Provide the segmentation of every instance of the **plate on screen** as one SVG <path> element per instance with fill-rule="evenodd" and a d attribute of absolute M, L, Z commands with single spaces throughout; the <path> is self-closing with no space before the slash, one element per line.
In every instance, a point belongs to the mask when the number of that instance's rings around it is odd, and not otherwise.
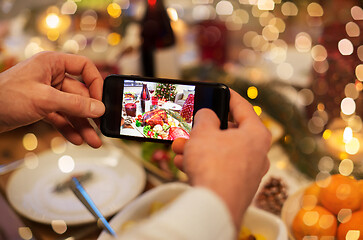
<path fill-rule="evenodd" d="M 6 192 L 9 202 L 18 213 L 34 221 L 42 223 L 49 224 L 54 220 L 62 220 L 68 225 L 75 225 L 93 222 L 96 220 L 75 196 L 71 190 L 67 188 L 62 191 L 55 191 L 56 186 L 65 182 L 73 176 L 80 176 L 85 175 L 89 176 L 81 183 L 101 212 L 106 217 L 113 215 L 142 192 L 144 188 L 146 180 L 146 175 L 142 166 L 127 155 L 120 149 L 108 146 L 95 149 L 85 145 L 80 146 L 76 146 L 69 144 L 61 155 L 49 151 L 35 157 L 36 164 L 30 164 L 31 168 L 24 167 L 14 172 L 9 179 L 6 189 Z"/>

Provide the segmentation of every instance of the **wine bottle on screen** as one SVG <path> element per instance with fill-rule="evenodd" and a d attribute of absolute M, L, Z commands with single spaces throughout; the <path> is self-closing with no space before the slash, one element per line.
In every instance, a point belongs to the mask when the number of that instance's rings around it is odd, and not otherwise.
<path fill-rule="evenodd" d="M 146 113 L 144 112 L 151 110 L 147 108 L 149 108 L 149 104 L 148 104 L 150 99 L 149 90 L 148 92 L 147 84 L 144 83 L 142 87 L 142 90 L 140 96 L 141 107 L 142 113 Z"/>
<path fill-rule="evenodd" d="M 141 48 L 143 75 L 149 77 L 179 78 L 178 54 L 177 53 L 175 36 L 171 27 L 170 20 L 162 0 L 146 0 L 147 5 L 144 17 L 142 21 L 142 30 L 141 34 L 143 42 Z"/>

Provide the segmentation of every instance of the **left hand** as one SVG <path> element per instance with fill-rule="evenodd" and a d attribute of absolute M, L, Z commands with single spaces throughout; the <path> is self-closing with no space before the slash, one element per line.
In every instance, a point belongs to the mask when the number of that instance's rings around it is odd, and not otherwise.
<path fill-rule="evenodd" d="M 86 118 L 91 118 L 96 119 L 104 114 L 105 108 L 101 101 L 102 95 L 103 80 L 95 65 L 88 59 L 82 56 L 53 52 L 42 52 L 16 65 L 10 69 L 0 74 L 0 132 L 6 131 L 44 119 L 45 119 L 57 128 L 68 140 L 74 144 L 79 145 L 85 141 L 91 146 L 96 148 L 101 146 L 102 142 Z M 70 75 L 81 75 L 84 84 L 77 80 L 73 79 Z"/>

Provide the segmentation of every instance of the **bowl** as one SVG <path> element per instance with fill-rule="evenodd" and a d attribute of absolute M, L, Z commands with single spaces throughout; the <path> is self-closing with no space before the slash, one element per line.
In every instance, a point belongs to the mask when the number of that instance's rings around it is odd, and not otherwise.
<path fill-rule="evenodd" d="M 148 217 L 150 213 L 150 206 L 156 202 L 160 202 L 163 204 L 167 204 L 191 187 L 183 183 L 175 182 L 161 185 L 150 190 L 141 195 L 124 208 L 111 219 L 110 224 L 119 236 L 121 234 L 124 223 L 128 221 L 140 221 Z M 261 234 L 268 240 L 286 240 L 288 239 L 285 225 L 279 217 L 265 211 L 252 206 L 250 206 L 247 210 L 244 217 L 243 226 L 246 226 L 254 234 Z M 107 233 L 104 230 L 99 236 L 98 240 L 112 240 L 113 238 Z"/>
<path fill-rule="evenodd" d="M 281 218 L 282 220 L 285 224 L 287 228 L 287 232 L 290 240 L 295 240 L 295 238 L 292 232 L 292 224 L 295 217 L 298 212 L 301 208 L 301 202 L 303 194 L 304 194 L 305 188 L 302 189 L 289 196 L 286 200 L 282 208 L 281 214 Z"/>

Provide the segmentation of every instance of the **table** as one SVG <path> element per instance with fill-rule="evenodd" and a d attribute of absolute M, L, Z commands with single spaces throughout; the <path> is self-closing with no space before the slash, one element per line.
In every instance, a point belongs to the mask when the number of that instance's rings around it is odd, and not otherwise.
<path fill-rule="evenodd" d="M 38 223 L 30 220 L 17 214 L 10 206 L 6 199 L 5 192 L 7 182 L 12 173 L 12 172 L 0 175 L 0 211 L 1 212 L 0 221 L 0 240 L 5 239 L 21 239 L 19 236 L 19 230 L 24 234 L 23 239 L 31 239 L 46 240 L 63 239 L 72 236 L 76 239 L 96 239 L 102 231 L 97 227 L 96 223 L 87 224 L 83 224 L 79 226 L 75 226 L 67 227 L 67 230 L 62 234 L 58 234 L 50 225 Z M 19 159 L 22 159 L 29 150 L 26 150 L 23 144 L 23 136 L 28 133 L 35 133 L 38 143 L 36 148 L 31 151 L 37 154 L 50 149 L 52 139 L 62 137 L 57 131 L 43 121 L 35 124 L 17 129 L 12 131 L 0 134 L 0 164 L 6 164 Z M 145 191 L 153 187 L 155 183 L 148 180 L 144 190 Z M 30 232 L 31 232 L 31 235 L 25 235 Z"/>

